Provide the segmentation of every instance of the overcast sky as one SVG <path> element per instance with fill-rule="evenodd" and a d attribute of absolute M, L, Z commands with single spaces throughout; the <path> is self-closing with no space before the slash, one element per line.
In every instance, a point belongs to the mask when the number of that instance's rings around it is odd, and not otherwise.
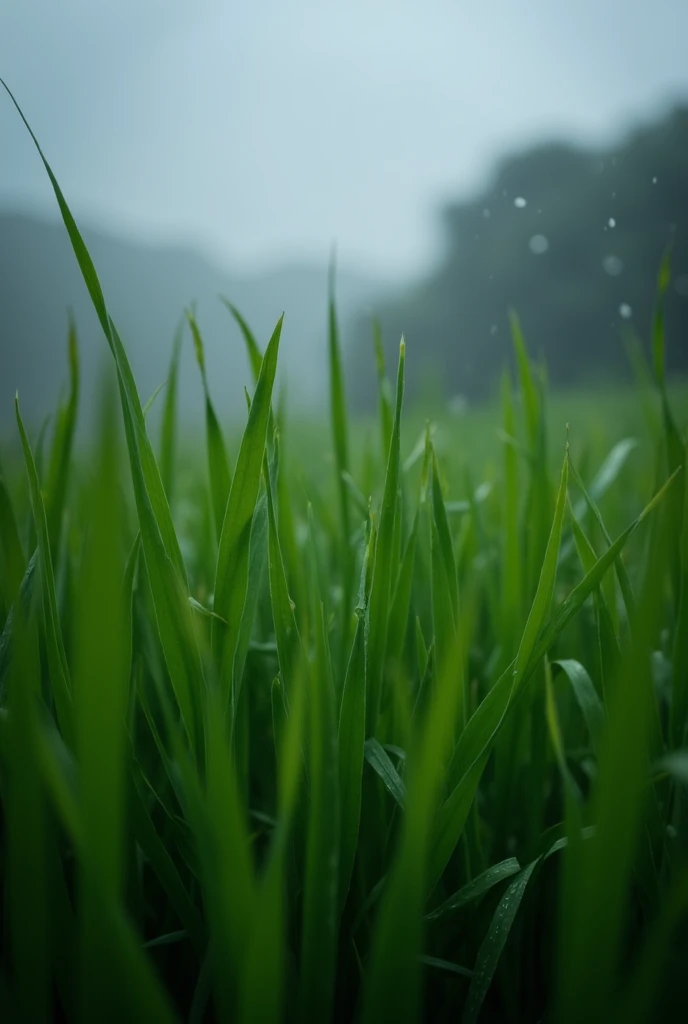
<path fill-rule="evenodd" d="M 469 192 L 506 148 L 550 134 L 599 142 L 688 94 L 688 0 L 372 0 L 0 0 L 0 69 L 31 122 L 78 217 L 132 236 L 190 243 L 231 267 L 250 269 L 295 257 L 322 259 L 335 239 L 342 262 L 384 275 L 413 273 L 427 266 L 438 243 L 435 211 L 442 200 Z M 0 204 L 53 209 L 47 180 L 8 100 L 0 96 Z"/>

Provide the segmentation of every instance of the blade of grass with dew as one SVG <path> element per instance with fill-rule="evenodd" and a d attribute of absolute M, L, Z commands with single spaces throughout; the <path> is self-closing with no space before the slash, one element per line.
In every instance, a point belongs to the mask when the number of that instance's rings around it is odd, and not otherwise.
<path fill-rule="evenodd" d="M 16 416 L 29 480 L 32 510 L 38 538 L 38 559 L 45 626 L 47 652 L 54 699 L 61 730 L 68 744 L 73 746 L 73 712 L 70 680 L 58 611 L 45 507 L 31 450 L 21 417 L 17 397 L 15 401 Z"/>
<path fill-rule="evenodd" d="M 375 738 L 371 737 L 365 741 L 364 750 L 365 759 L 382 781 L 385 787 L 401 809 L 405 810 L 406 800 L 406 787 L 404 781 L 399 775 L 387 752 Z"/>
<path fill-rule="evenodd" d="M 342 474 L 349 470 L 347 420 L 342 363 L 335 300 L 335 263 L 333 254 L 329 271 L 328 296 L 328 331 L 330 390 L 330 404 L 335 460 L 336 478 L 339 497 L 342 544 L 343 570 L 345 577 L 345 592 L 348 586 L 347 582 L 350 571 L 350 555 L 348 547 L 348 540 L 350 533 L 350 522 L 348 497 Z"/>
<path fill-rule="evenodd" d="M 223 525 L 231 481 L 230 468 L 222 432 L 209 394 L 203 342 L 199 327 L 192 312 L 187 311 L 186 316 L 192 335 L 197 362 L 201 373 L 205 404 L 208 468 L 216 535 L 218 542 Z"/>
<path fill-rule="evenodd" d="M 339 906 L 343 909 L 348 893 L 357 850 L 361 809 L 365 732 L 366 698 L 366 637 L 368 626 L 368 602 L 369 594 L 366 584 L 370 578 L 369 565 L 372 560 L 375 542 L 375 532 L 371 523 L 364 553 L 356 612 L 357 623 L 344 681 L 338 724 L 338 748 L 340 809 Z"/>
<path fill-rule="evenodd" d="M 227 622 L 227 626 L 218 628 L 214 623 L 212 630 L 214 652 L 220 665 L 220 687 L 228 705 L 234 692 L 233 670 L 242 612 L 246 597 L 249 563 L 249 536 L 259 489 L 266 443 L 267 428 L 278 355 L 283 318 L 279 319 L 266 351 L 241 444 L 220 536 L 215 582 L 214 610 Z"/>
<path fill-rule="evenodd" d="M 160 472 L 161 480 L 168 502 L 172 502 L 175 477 L 175 467 L 177 436 L 177 399 L 179 368 L 179 363 L 185 323 L 185 317 L 181 316 L 174 337 L 167 381 L 167 388 L 163 410 L 161 429 L 160 454 Z"/>
<path fill-rule="evenodd" d="M 437 669 L 439 674 L 448 668 L 448 659 L 456 648 L 458 620 L 458 578 L 451 537 L 439 477 L 434 448 L 431 457 L 431 495 L 432 509 L 431 532 L 431 597 L 434 634 L 434 644 Z M 460 695 L 459 705 L 461 716 L 461 728 L 465 721 L 465 696 L 462 664 L 458 662 L 454 667 L 456 682 Z"/>
<path fill-rule="evenodd" d="M 393 416 L 393 398 L 390 381 L 386 374 L 384 350 L 382 340 L 381 325 L 375 317 L 373 323 L 373 339 L 378 381 L 378 401 L 381 433 L 382 453 L 389 452 L 392 432 Z"/>
<path fill-rule="evenodd" d="M 564 836 L 551 844 L 542 854 L 521 870 L 509 884 L 494 913 L 486 936 L 479 950 L 463 1015 L 464 1024 L 475 1024 L 488 991 L 510 932 L 530 881 L 539 870 L 543 862 L 553 855 L 565 849 L 568 844 L 568 837 Z M 592 833 L 590 829 L 584 830 L 581 838 L 590 838 Z"/>
<path fill-rule="evenodd" d="M 521 870 L 521 866 L 516 858 L 510 857 L 492 866 L 476 877 L 447 899 L 440 904 L 437 908 L 426 915 L 426 921 L 440 920 L 458 911 L 483 895 L 496 885 L 517 873 Z"/>
<path fill-rule="evenodd" d="M 272 485 L 268 473 L 264 473 L 267 494 L 268 516 L 269 586 L 280 669 L 282 698 L 288 708 L 290 690 L 294 678 L 295 666 L 299 656 L 300 638 L 294 612 L 294 606 L 289 595 L 286 573 L 279 538 L 273 498 Z"/>
<path fill-rule="evenodd" d="M 382 695 L 385 653 L 388 631 L 388 618 L 393 575 L 395 568 L 392 559 L 392 550 L 395 518 L 397 514 L 400 461 L 400 435 L 401 415 L 404 387 L 405 343 L 403 337 L 400 344 L 394 421 L 388 457 L 375 551 L 369 613 L 370 618 L 366 665 L 367 704 L 366 723 L 367 736 L 375 733 Z"/>
<path fill-rule="evenodd" d="M 508 645 L 515 641 L 522 600 L 521 562 L 518 523 L 519 499 L 519 478 L 517 454 L 510 445 L 504 443 L 503 450 L 504 493 L 503 508 L 504 520 L 502 530 L 503 562 L 501 587 L 503 607 L 502 608 L 504 642 Z M 504 431 L 510 436 L 515 435 L 515 420 L 510 375 L 505 371 L 502 380 L 502 406 Z"/>
<path fill-rule="evenodd" d="M 523 401 L 531 475 L 527 492 L 525 525 L 527 542 L 526 557 L 528 596 L 535 591 L 544 553 L 550 513 L 550 500 L 547 462 L 545 446 L 545 428 L 541 393 L 533 375 L 520 322 L 515 312 L 511 310 L 509 314 L 510 325 Z"/>
<path fill-rule="evenodd" d="M 393 593 L 389 617 L 386 659 L 393 672 L 399 671 L 401 667 L 403 649 L 408 627 L 414 576 L 415 560 L 419 515 L 416 511 L 411 531 L 407 540 Z"/>
<path fill-rule="evenodd" d="M 239 698 L 249 644 L 256 616 L 259 595 L 261 591 L 268 553 L 268 516 L 266 495 L 262 494 L 256 503 L 249 540 L 249 560 L 245 603 L 242 613 L 233 670 L 236 687 L 237 699 Z"/>
<path fill-rule="evenodd" d="M 46 511 L 52 556 L 55 564 L 58 563 L 60 549 L 62 521 L 66 496 L 70 462 L 76 422 L 79 397 L 79 361 L 76 328 L 71 311 L 69 317 L 68 342 L 68 357 L 70 376 L 70 392 L 66 403 L 60 406 L 58 411 L 49 463 L 46 485 Z"/>

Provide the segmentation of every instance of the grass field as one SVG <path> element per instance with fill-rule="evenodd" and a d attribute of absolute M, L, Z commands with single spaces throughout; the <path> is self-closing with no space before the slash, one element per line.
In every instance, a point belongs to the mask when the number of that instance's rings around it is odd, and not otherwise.
<path fill-rule="evenodd" d="M 333 295 L 330 304 L 330 423 L 291 423 L 273 394 L 281 321 L 264 350 L 242 324 L 253 375 L 242 437 L 228 438 L 206 383 L 202 338 L 190 313 L 183 343 L 194 342 L 206 397 L 206 436 L 198 446 L 183 445 L 176 420 L 177 340 L 161 405 L 162 428 L 153 446 L 126 352 L 69 209 L 46 163 L 72 244 L 113 357 L 113 381 L 103 383 L 100 423 L 79 458 L 73 452 L 79 390 L 76 333 L 69 340 L 70 390 L 41 443 L 29 439 L 16 404 L 23 465 L 0 476 L 0 908 L 0 1015 L 7 1021 L 466 1021 L 566 1022 L 684 1020 L 688 945 L 688 511 L 685 470 L 686 386 L 665 384 L 662 303 L 670 275 L 668 258 L 660 269 L 650 368 L 639 366 L 636 390 L 551 397 L 513 318 L 514 374 L 505 373 L 500 404 L 430 423 L 402 413 L 406 346 L 390 378 L 378 358 L 379 408 L 376 420 L 349 422 Z"/>

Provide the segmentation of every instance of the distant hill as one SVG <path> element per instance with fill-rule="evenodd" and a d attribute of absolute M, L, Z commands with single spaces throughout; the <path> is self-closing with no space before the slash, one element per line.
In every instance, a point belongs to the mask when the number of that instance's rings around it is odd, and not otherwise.
<path fill-rule="evenodd" d="M 603 378 L 614 379 L 629 372 L 621 332 L 631 325 L 648 341 L 658 268 L 664 249 L 671 244 L 673 279 L 666 301 L 667 349 L 669 368 L 688 373 L 688 108 L 683 106 L 603 151 L 552 142 L 505 156 L 484 189 L 464 201 L 452 203 L 441 212 L 446 242 L 443 255 L 429 275 L 410 287 L 389 293 L 377 306 L 389 357 L 393 358 L 402 330 L 407 338 L 407 389 L 409 398 L 424 396 L 432 403 L 459 393 L 475 399 L 494 392 L 503 366 L 512 358 L 507 309 L 516 307 L 531 351 L 546 356 L 551 382 L 560 387 Z M 367 370 L 372 364 L 370 319 L 361 317 L 348 350 L 348 371 L 360 379 L 354 396 L 362 407 L 374 401 L 375 378 Z"/>
<path fill-rule="evenodd" d="M 111 312 L 129 353 L 143 402 L 166 377 L 174 332 L 181 313 L 190 302 L 197 301 L 197 315 L 204 337 L 211 392 L 221 418 L 245 417 L 243 386 L 252 383 L 240 333 L 218 297 L 221 292 L 236 304 L 264 346 L 282 312 L 286 312 L 279 361 L 290 404 L 313 408 L 324 406 L 327 392 L 327 265 L 292 265 L 251 276 L 231 274 L 190 250 L 149 246 L 122 240 L 87 228 L 82 231 L 96 265 Z M 0 212 L 0 435 L 14 425 L 13 396 L 18 388 L 23 414 L 35 425 L 54 409 L 58 393 L 67 380 L 66 341 L 68 306 L 74 310 L 80 343 L 85 421 L 91 409 L 100 365 L 110 356 L 62 225 L 22 214 Z M 204 414 L 199 378 L 188 335 L 181 360 L 180 411 L 185 422 L 199 422 Z M 342 322 L 380 291 L 380 283 L 339 269 L 337 276 L 337 296 Z"/>

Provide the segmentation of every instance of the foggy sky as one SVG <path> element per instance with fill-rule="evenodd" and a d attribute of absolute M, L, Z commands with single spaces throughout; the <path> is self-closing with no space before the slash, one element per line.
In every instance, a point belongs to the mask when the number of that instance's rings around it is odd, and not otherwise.
<path fill-rule="evenodd" d="M 293 258 L 323 258 L 335 240 L 341 260 L 382 276 L 410 274 L 425 268 L 437 247 L 436 205 L 472 189 L 503 150 L 549 134 L 600 143 L 671 102 L 688 96 L 688 0 L 414 0 L 243 0 L 0 0 L 0 68 L 37 134 L 78 218 L 129 236 L 193 244 L 229 266 L 249 269 Z M 43 170 L 7 98 L 0 95 L 0 204 L 55 211 Z"/>

